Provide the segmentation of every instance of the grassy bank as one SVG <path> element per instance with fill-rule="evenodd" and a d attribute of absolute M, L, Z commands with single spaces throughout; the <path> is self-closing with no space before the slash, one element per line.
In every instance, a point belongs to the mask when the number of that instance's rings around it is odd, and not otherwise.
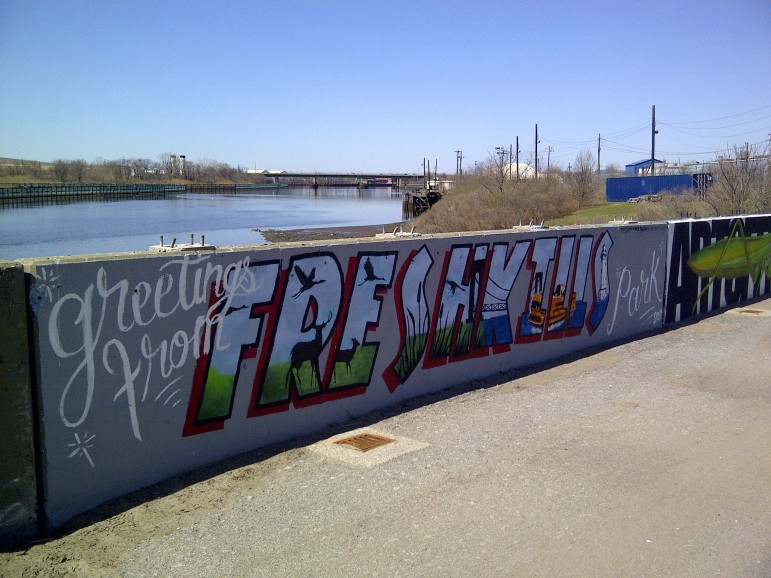
<path fill-rule="evenodd" d="M 602 224 L 614 220 L 621 220 L 625 218 L 629 220 L 647 220 L 652 211 L 649 203 L 609 202 L 605 202 L 578 210 L 568 215 L 546 221 L 549 226 L 561 226 L 595 224 Z"/>

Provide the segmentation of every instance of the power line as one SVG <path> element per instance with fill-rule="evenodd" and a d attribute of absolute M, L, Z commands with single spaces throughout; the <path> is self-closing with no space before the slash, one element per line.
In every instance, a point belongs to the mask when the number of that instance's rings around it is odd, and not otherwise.
<path fill-rule="evenodd" d="M 741 126 L 745 126 L 751 124 L 759 123 L 767 119 L 771 119 L 771 115 L 770 115 L 740 123 L 719 126 L 701 127 L 694 127 L 680 128 L 680 123 L 662 123 L 676 130 L 685 132 L 686 130 L 699 131 L 721 130 L 729 128 L 733 128 Z"/>
<path fill-rule="evenodd" d="M 767 105 L 762 107 L 745 112 L 727 116 L 719 117 L 712 119 L 696 121 L 687 121 L 675 123 L 669 123 L 672 124 L 698 124 L 702 123 L 711 122 L 742 116 L 763 110 L 771 108 L 771 105 Z"/>
<path fill-rule="evenodd" d="M 669 127 L 667 124 L 668 128 L 672 129 L 677 132 L 698 138 L 702 139 L 719 138 L 731 138 L 739 136 L 744 136 L 756 133 L 764 129 L 757 129 L 746 132 L 739 133 L 725 134 L 720 135 L 714 134 L 709 135 L 693 133 L 685 130 L 674 127 Z M 659 124 L 665 124 L 664 122 Z"/>
<path fill-rule="evenodd" d="M 771 104 L 748 111 L 704 120 L 677 122 L 663 122 L 657 120 L 655 129 L 659 129 L 658 140 L 664 142 L 665 147 L 668 139 L 686 146 L 687 151 L 672 151 L 658 146 L 658 152 L 661 156 L 694 155 L 704 156 L 711 155 L 718 155 L 726 149 L 721 146 L 716 146 L 715 139 L 729 139 L 753 135 L 761 131 L 768 132 L 766 123 L 771 116 L 767 114 L 741 122 L 727 123 L 711 126 L 692 126 L 700 124 L 713 123 L 742 117 L 771 109 Z M 595 143 L 604 150 L 627 154 L 634 154 L 643 157 L 651 153 L 650 149 L 624 141 L 651 129 L 651 122 L 644 122 L 615 132 L 603 133 L 598 143 L 596 138 L 570 138 L 550 135 L 540 132 L 540 139 L 559 145 L 560 157 L 567 156 L 593 147 Z M 745 132 L 735 132 L 731 134 L 711 134 L 711 132 L 747 126 L 759 123 L 758 129 Z M 690 142 L 676 138 L 675 134 L 685 135 L 703 141 L 713 141 L 708 148 L 699 147 Z"/>

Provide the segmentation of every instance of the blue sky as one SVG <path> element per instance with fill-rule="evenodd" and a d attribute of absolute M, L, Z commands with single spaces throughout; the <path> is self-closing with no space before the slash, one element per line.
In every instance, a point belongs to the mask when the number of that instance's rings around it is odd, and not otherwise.
<path fill-rule="evenodd" d="M 707 160 L 728 145 L 763 142 L 771 132 L 771 3 L 767 0 L 669 2 L 343 1 L 92 1 L 0 0 L 0 156 L 40 160 L 139 157 L 156 159 L 163 153 L 185 154 L 192 161 L 213 159 L 236 166 L 303 171 L 422 171 L 423 158 L 437 159 L 440 171 L 455 171 L 455 149 L 463 150 L 466 169 L 519 137 L 523 159 L 533 155 L 535 123 L 539 125 L 540 153 L 552 147 L 551 162 L 567 166 L 583 148 L 596 152 L 598 135 L 602 134 L 602 163 L 626 164 L 651 155 L 651 105 L 657 105 L 657 157 L 672 161 Z"/>

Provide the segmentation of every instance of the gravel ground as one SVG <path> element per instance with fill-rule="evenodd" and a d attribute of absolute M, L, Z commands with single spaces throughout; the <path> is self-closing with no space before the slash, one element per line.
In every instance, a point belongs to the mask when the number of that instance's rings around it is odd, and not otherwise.
<path fill-rule="evenodd" d="M 62 537 L 24 550 L 0 554 L 1 574 L 11 576 L 586 576 L 771 577 L 771 431 L 771 298 L 754 304 L 558 364 L 501 375 L 414 400 L 349 425 L 349 429 L 368 428 L 396 440 L 386 456 L 387 445 L 363 454 L 352 448 L 343 457 L 324 440 L 338 430 L 287 447 L 266 449 L 135 495 L 81 519 Z"/>
<path fill-rule="evenodd" d="M 345 239 L 373 237 L 377 234 L 385 232 L 393 232 L 401 223 L 384 224 L 343 227 L 317 228 L 282 230 L 258 230 L 270 243 L 297 242 L 304 242 L 322 240 Z"/>

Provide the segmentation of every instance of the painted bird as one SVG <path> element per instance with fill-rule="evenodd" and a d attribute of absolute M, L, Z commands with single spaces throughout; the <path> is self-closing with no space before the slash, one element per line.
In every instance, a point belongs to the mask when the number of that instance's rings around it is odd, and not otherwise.
<path fill-rule="evenodd" d="M 364 270 L 366 275 L 362 282 L 358 285 L 363 285 L 365 282 L 379 280 L 386 280 L 383 278 L 375 275 L 374 268 L 369 258 L 367 258 L 364 264 Z"/>
<path fill-rule="evenodd" d="M 294 265 L 294 271 L 302 287 L 291 297 L 295 300 L 300 294 L 316 285 L 326 281 L 322 279 L 316 280 L 315 275 L 316 270 L 314 266 L 307 276 L 298 265 Z"/>
<path fill-rule="evenodd" d="M 455 295 L 456 291 L 459 289 L 464 292 L 466 291 L 454 281 L 449 280 L 445 282 L 450 286 L 452 295 Z"/>

